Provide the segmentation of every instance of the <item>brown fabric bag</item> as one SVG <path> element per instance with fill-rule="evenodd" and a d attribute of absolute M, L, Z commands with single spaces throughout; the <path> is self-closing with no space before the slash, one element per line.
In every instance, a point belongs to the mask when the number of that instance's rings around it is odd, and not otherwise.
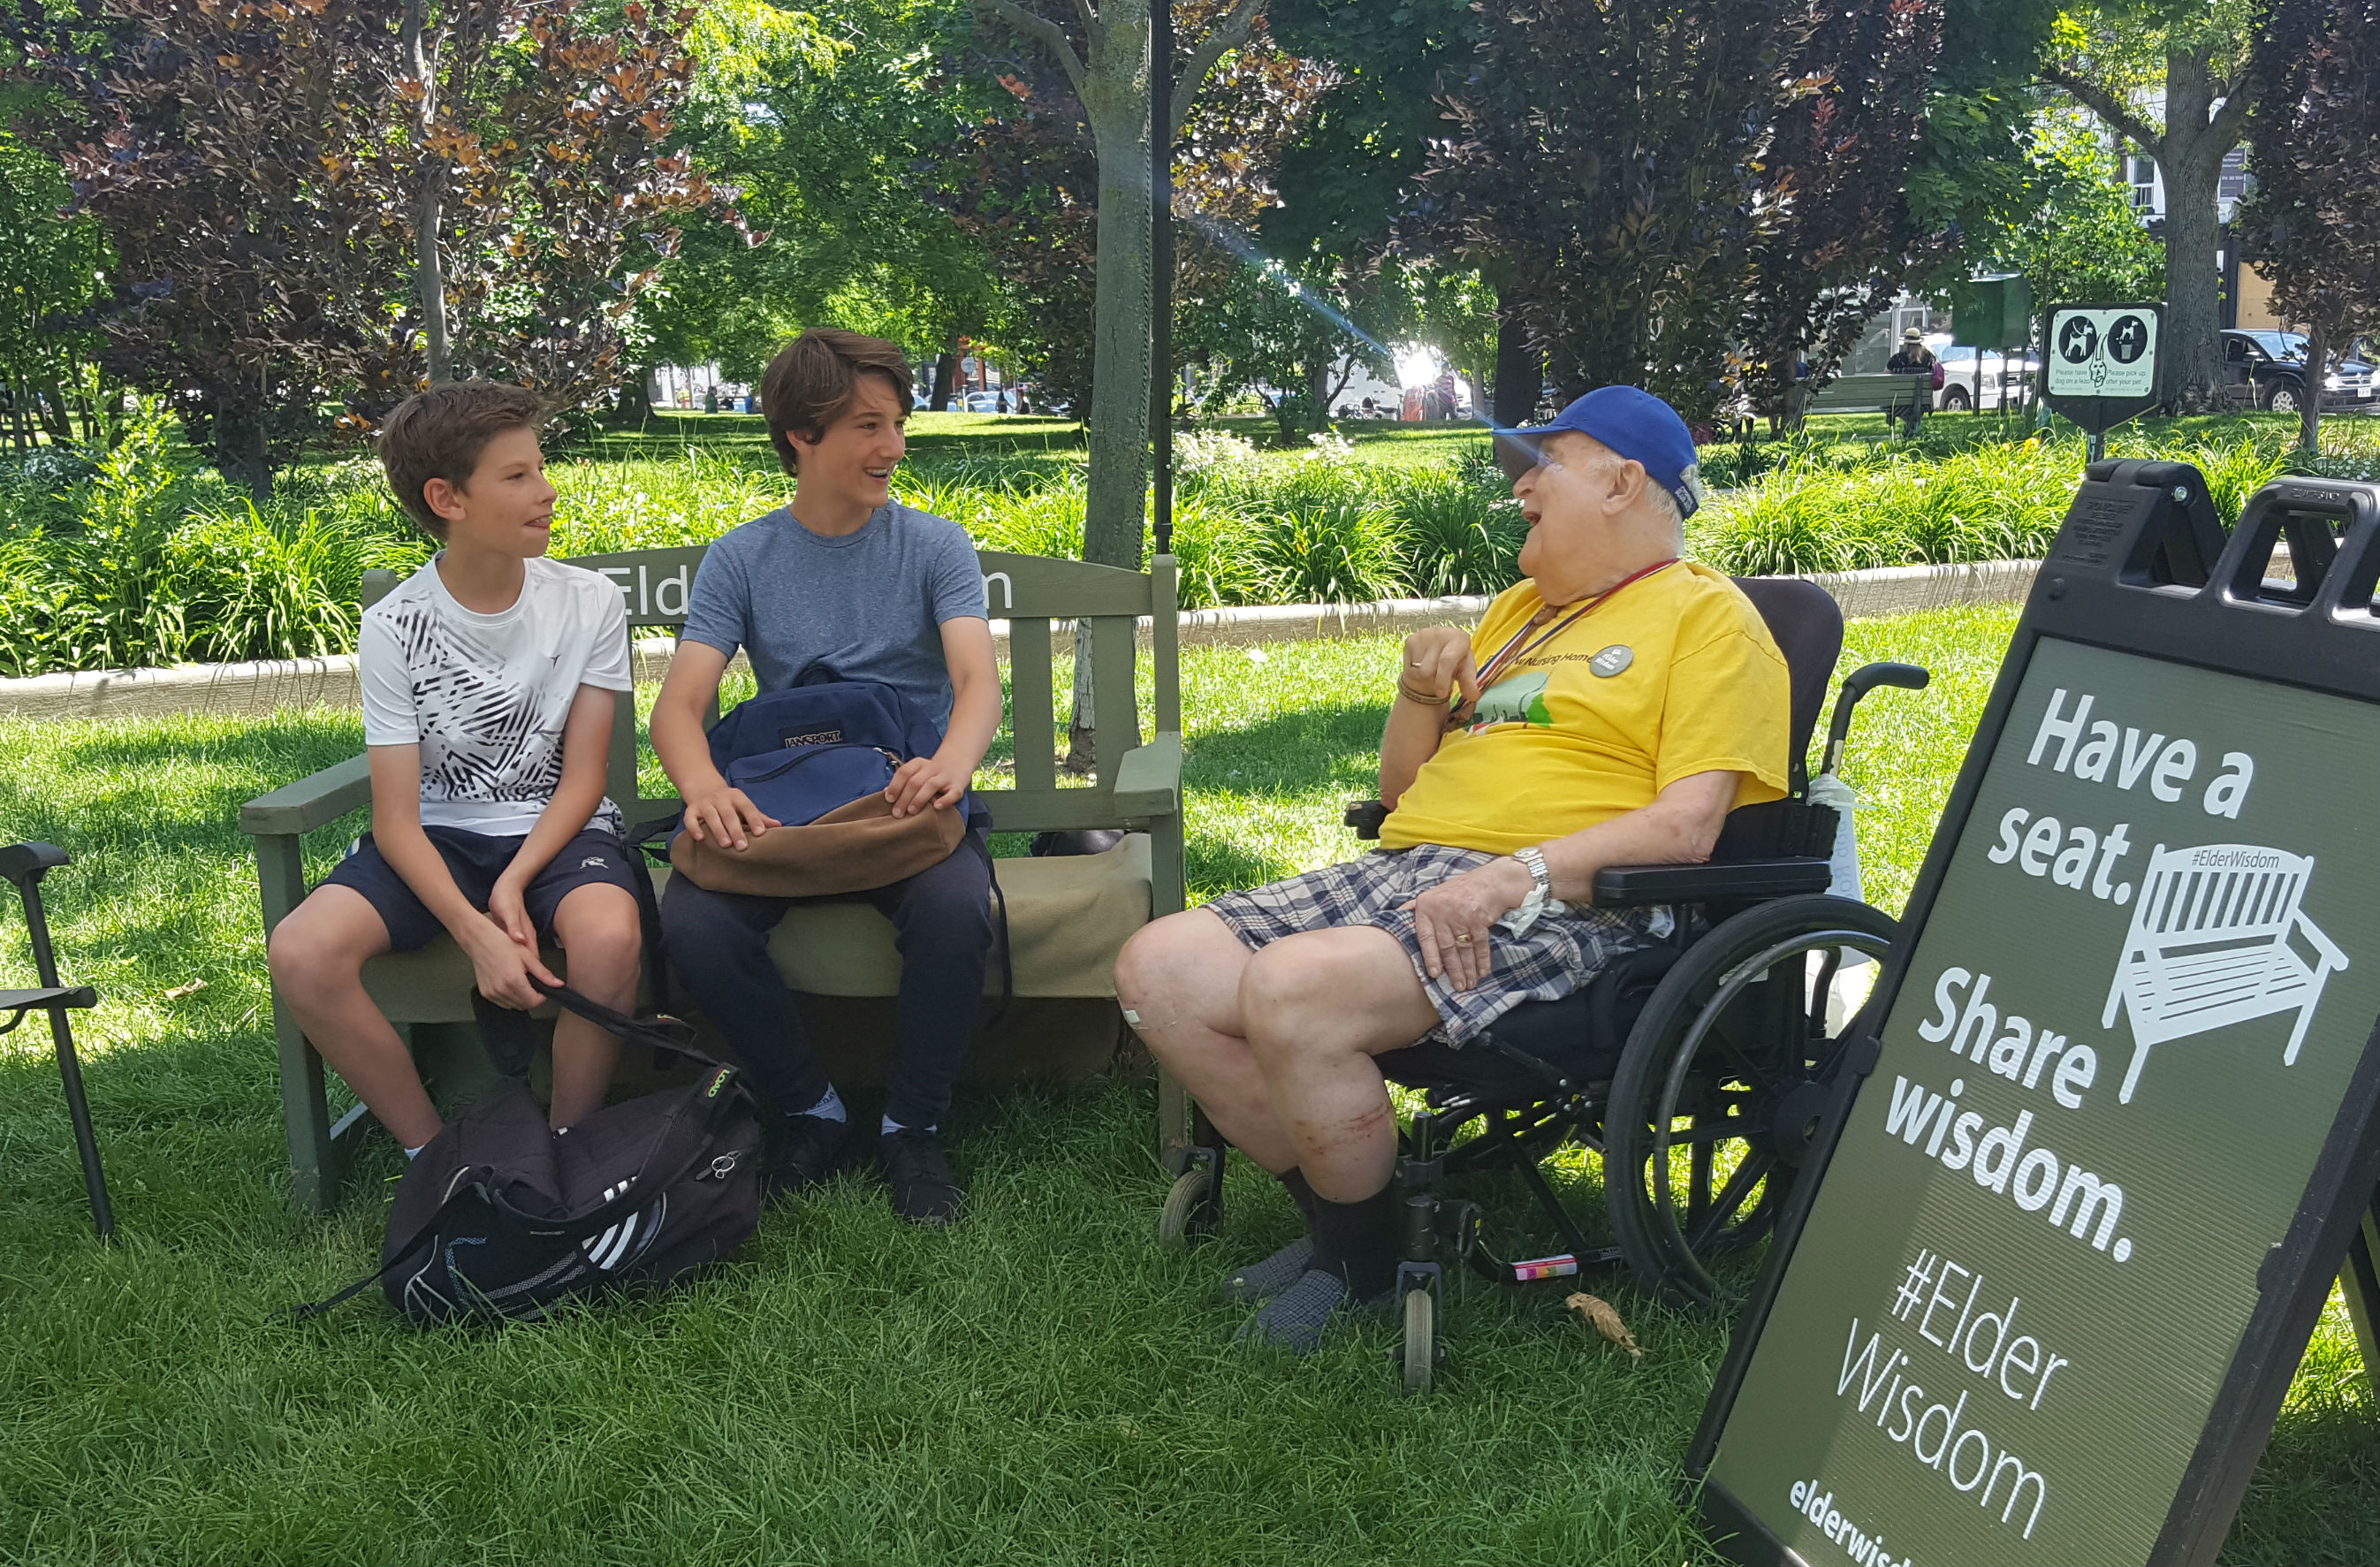
<path fill-rule="evenodd" d="M 958 807 L 935 808 L 904 818 L 892 817 L 891 805 L 880 793 L 871 793 L 823 815 L 808 826 L 779 826 L 752 836 L 744 851 L 696 840 L 691 832 L 680 832 L 670 844 L 674 870 L 710 892 L 776 897 L 808 897 L 868 891 L 905 880 L 938 865 L 958 847 L 965 833 L 965 813 Z"/>

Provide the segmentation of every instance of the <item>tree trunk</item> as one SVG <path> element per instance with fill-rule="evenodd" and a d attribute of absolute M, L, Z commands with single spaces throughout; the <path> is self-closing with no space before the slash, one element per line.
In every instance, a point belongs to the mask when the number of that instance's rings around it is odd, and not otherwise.
<path fill-rule="evenodd" d="M 425 161 L 415 215 L 417 253 L 416 285 L 425 325 L 426 351 L 426 379 L 435 385 L 453 379 L 442 260 L 439 237 L 442 221 L 442 177 L 434 164 Z"/>
<path fill-rule="evenodd" d="M 936 359 L 931 387 L 930 401 L 932 411 L 941 411 L 953 396 L 959 369 L 961 339 L 955 333 L 950 339 L 945 349 Z"/>
<path fill-rule="evenodd" d="M 1119 96 L 1136 94 L 1139 110 L 1123 128 L 1095 126 L 1100 184 L 1097 232 L 1093 395 L 1087 427 L 1088 467 L 1083 557 L 1087 562 L 1137 570 L 1141 563 L 1148 484 L 1152 275 L 1151 203 L 1146 62 L 1149 36 L 1144 6 L 1138 31 L 1141 68 L 1134 81 L 1111 84 Z M 1090 769 L 1095 744 L 1088 622 L 1077 623 L 1074 707 L 1067 765 L 1077 772 Z M 1125 28 L 1127 4 L 1110 0 L 1101 16 L 1111 41 Z"/>
<path fill-rule="evenodd" d="M 260 507 L 271 499 L 274 478 L 266 435 L 266 409 L 227 400 L 218 406 L 212 431 L 214 462 L 225 479 L 245 489 Z"/>
<path fill-rule="evenodd" d="M 1543 383 L 1542 358 L 1533 344 L 1514 305 L 1500 304 L 1493 394 L 1493 419 L 1499 427 L 1509 428 L 1526 424 L 1535 414 Z"/>
<path fill-rule="evenodd" d="M 419 182 L 413 215 L 416 249 L 415 284 L 424 324 L 428 382 L 433 385 L 453 379 L 440 240 L 443 170 L 428 146 L 436 117 L 436 82 L 427 0 L 406 0 L 400 40 L 405 65 L 422 88 L 416 130 L 419 153 Z"/>
<path fill-rule="evenodd" d="M 2153 151 L 2166 184 L 2166 315 L 2161 349 L 2163 393 L 2168 404 L 2194 414 L 2211 407 L 2222 380 L 2216 190 L 2223 159 L 2230 149 L 2208 126 L 2216 88 L 2205 61 L 2175 54 L 2167 62 L 2164 135 Z"/>
<path fill-rule="evenodd" d="M 2299 447 L 2309 456 L 2319 452 L 2319 424 L 2325 381 L 2334 325 L 2326 314 L 2318 314 L 2307 323 L 2305 386 L 2300 403 Z"/>
<path fill-rule="evenodd" d="M 1148 483 L 1151 291 L 1151 211 L 1147 136 L 1146 15 L 1140 28 L 1142 71 L 1134 83 L 1140 109 L 1126 127 L 1094 127 L 1100 174 L 1097 239 L 1092 407 L 1089 415 L 1085 560 L 1135 570 L 1140 565 Z M 1123 5 L 1111 0 L 1103 18 L 1111 34 L 1121 27 Z"/>

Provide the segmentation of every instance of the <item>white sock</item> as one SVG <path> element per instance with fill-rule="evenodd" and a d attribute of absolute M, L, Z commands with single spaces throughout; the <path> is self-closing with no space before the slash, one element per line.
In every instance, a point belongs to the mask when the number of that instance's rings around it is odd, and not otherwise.
<path fill-rule="evenodd" d="M 825 1096 L 814 1105 L 800 1113 L 808 1116 L 838 1123 L 848 1122 L 848 1111 L 836 1088 L 830 1085 Z"/>
<path fill-rule="evenodd" d="M 416 1159 L 427 1145 L 423 1145 L 404 1148 L 405 1157 L 410 1161 Z"/>
<path fill-rule="evenodd" d="M 912 1129 L 903 1125 L 886 1114 L 881 1117 L 880 1125 L 880 1135 L 888 1136 L 895 1133 Z M 938 1133 L 938 1125 L 930 1124 L 919 1129 L 929 1135 Z"/>

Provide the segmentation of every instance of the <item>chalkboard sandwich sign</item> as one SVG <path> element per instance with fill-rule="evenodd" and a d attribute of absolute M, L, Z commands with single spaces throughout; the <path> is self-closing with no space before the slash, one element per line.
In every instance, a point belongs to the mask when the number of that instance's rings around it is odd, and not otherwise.
<path fill-rule="evenodd" d="M 2214 1560 L 2380 1171 L 2380 829 L 2371 807 L 2380 766 L 2380 485 L 2290 480 L 2260 492 L 2227 541 L 2192 468 L 2122 460 L 2092 465 L 2034 588 L 1868 1008 L 1816 1157 L 1822 1176 L 1797 1188 L 1688 1459 L 1707 1518 L 1739 1561 L 1888 1567 L 2050 1567 Z"/>

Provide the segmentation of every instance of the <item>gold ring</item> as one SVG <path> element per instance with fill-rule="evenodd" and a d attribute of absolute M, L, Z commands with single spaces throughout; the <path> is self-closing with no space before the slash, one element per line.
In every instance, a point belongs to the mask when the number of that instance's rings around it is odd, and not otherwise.
<path fill-rule="evenodd" d="M 1473 943 L 1473 936 L 1468 930 L 1456 932 L 1455 939 L 1457 944 L 1468 945 Z"/>

